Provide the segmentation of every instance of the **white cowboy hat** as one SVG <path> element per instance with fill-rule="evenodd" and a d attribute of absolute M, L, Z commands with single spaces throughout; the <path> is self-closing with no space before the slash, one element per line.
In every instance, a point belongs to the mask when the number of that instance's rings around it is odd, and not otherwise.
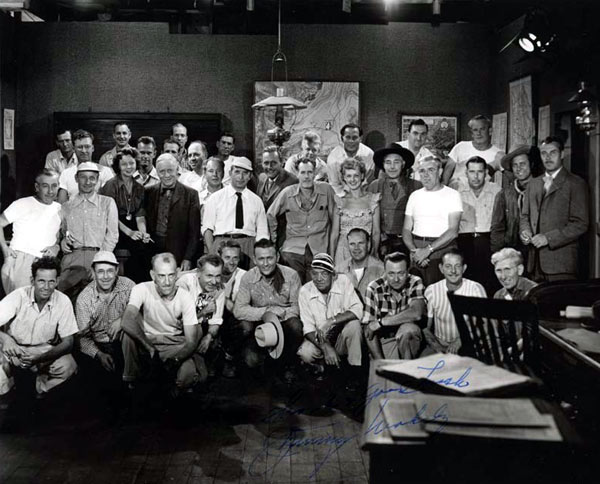
<path fill-rule="evenodd" d="M 284 336 L 283 329 L 279 320 L 272 312 L 269 311 L 264 314 L 263 319 L 264 323 L 256 327 L 255 332 L 255 338 L 259 347 L 267 349 L 267 350 L 272 358 L 277 359 L 281 356 L 284 346 Z"/>

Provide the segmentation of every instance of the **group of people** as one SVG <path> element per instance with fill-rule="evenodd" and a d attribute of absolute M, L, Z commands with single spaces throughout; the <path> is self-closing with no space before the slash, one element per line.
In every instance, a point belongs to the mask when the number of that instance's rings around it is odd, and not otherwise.
<path fill-rule="evenodd" d="M 157 144 L 151 136 L 140 136 L 133 148 L 128 123 L 114 124 L 114 147 L 94 162 L 94 136 L 85 130 L 59 132 L 56 139 L 58 149 L 48 154 L 45 166 L 35 178 L 35 195 L 14 201 L 0 216 L 0 227 L 14 226 L 10 246 L 0 230 L 0 245 L 3 253 L 2 282 L 6 295 L 0 302 L 0 399 L 11 392 L 14 369 L 36 370 L 36 391 L 39 398 L 77 372 L 77 361 L 86 361 L 104 382 L 126 382 L 132 389 L 158 366 L 170 377 L 174 396 L 190 390 L 217 373 L 234 378 L 241 368 L 260 369 L 269 357 L 287 382 L 293 381 L 301 364 L 316 378 L 322 378 L 329 368 L 342 368 L 350 387 L 361 382 L 368 355 L 372 358 L 415 358 L 429 352 L 458 353 L 461 344 L 447 293 L 521 300 L 537 282 L 577 277 L 577 240 L 588 231 L 587 183 L 563 167 L 564 145 L 558 137 L 548 137 L 538 146 L 521 146 L 506 155 L 491 144 L 491 122 L 482 115 L 468 121 L 473 141 L 457 143 L 446 159 L 425 145 L 429 126 L 421 119 L 411 122 L 406 139 L 374 152 L 362 143 L 362 128 L 352 123 L 341 128 L 341 143 L 322 160 L 319 133 L 305 132 L 301 151 L 284 161 L 280 147 L 266 146 L 261 156 L 261 174 L 248 158 L 234 155 L 235 137 L 224 132 L 216 144 L 217 153 L 210 157 L 203 141 L 188 142 L 187 129 L 178 122 L 157 158 Z"/>

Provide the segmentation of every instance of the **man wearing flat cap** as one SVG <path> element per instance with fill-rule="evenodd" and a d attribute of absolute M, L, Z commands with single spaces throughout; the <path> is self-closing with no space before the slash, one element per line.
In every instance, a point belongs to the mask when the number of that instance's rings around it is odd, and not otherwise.
<path fill-rule="evenodd" d="M 406 205 L 410 194 L 422 186 L 420 182 L 409 178 L 415 158 L 410 150 L 395 143 L 388 147 L 374 152 L 374 164 L 385 173 L 369 185 L 369 191 L 373 193 L 381 193 L 381 198 L 380 202 L 381 232 L 380 253 L 383 258 L 388 253 L 399 251 L 408 252 L 402 240 L 402 230 L 404 222 L 404 216 Z"/>
<path fill-rule="evenodd" d="M 532 178 L 541 174 L 542 166 L 539 150 L 536 146 L 520 145 L 501 159 L 501 164 L 505 172 L 512 172 L 515 178 L 512 182 L 502 189 L 496 196 L 492 217 L 491 228 L 491 248 L 492 254 L 508 246 L 521 252 L 524 259 L 524 266 L 527 267 L 527 248 L 519 238 L 519 223 L 525 192 Z"/>
<path fill-rule="evenodd" d="M 311 266 L 312 280 L 300 288 L 298 300 L 303 328 L 304 340 L 297 353 L 305 363 L 316 365 L 323 369 L 323 364 L 339 368 L 341 364 L 340 355 L 345 355 L 353 372 L 349 379 L 356 381 L 360 378 L 360 369 L 362 357 L 362 330 L 360 322 L 363 316 L 363 305 L 350 280 L 347 276 L 335 273 L 332 257 L 324 253 L 314 255 Z"/>
<path fill-rule="evenodd" d="M 239 264 L 242 268 L 247 268 L 251 265 L 250 260 L 253 256 L 253 250 L 254 242 L 269 237 L 265 208 L 261 199 L 247 188 L 253 172 L 252 162 L 244 157 L 236 157 L 232 162 L 230 172 L 230 184 L 210 196 L 204 206 L 202 225 L 202 234 L 209 252 L 216 254 L 221 245 L 227 240 L 235 239 L 239 244 L 246 260 Z"/>
<path fill-rule="evenodd" d="M 98 251 L 92 261 L 92 269 L 95 279 L 77 296 L 76 309 L 76 317 L 79 330 L 79 347 L 81 352 L 93 360 L 92 371 L 95 383 L 101 387 L 101 393 L 109 397 L 115 397 L 121 380 L 123 369 L 123 356 L 121 346 L 121 319 L 128 303 L 131 291 L 136 284 L 129 278 L 117 275 L 119 264 L 113 252 L 105 251 Z"/>
<path fill-rule="evenodd" d="M 98 251 L 113 251 L 118 240 L 118 210 L 114 200 L 109 197 L 98 194 L 97 189 L 100 169 L 98 164 L 91 162 L 82 162 L 77 167 L 76 180 L 80 191 L 73 197 L 63 204 L 61 214 L 61 247 L 63 254 L 61 266 L 62 276 L 59 283 L 59 289 L 74 300 L 87 284 L 92 280 L 93 276 L 91 268 L 93 259 Z"/>

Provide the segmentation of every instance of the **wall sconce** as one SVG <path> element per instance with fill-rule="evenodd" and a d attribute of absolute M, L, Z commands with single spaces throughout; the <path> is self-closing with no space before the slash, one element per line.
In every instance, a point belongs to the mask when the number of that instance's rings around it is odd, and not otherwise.
<path fill-rule="evenodd" d="M 579 110 L 579 114 L 575 117 L 575 122 L 579 129 L 590 135 L 592 131 L 594 131 L 598 123 L 597 115 L 595 114 L 597 106 L 597 98 L 586 86 L 585 82 L 582 81 L 576 94 L 571 97 L 568 101 L 571 103 L 577 103 Z"/>
<path fill-rule="evenodd" d="M 544 53 L 556 43 L 557 36 L 553 31 L 547 16 L 542 10 L 532 10 L 526 15 L 523 28 L 518 36 L 518 44 L 526 53 L 540 52 Z"/>

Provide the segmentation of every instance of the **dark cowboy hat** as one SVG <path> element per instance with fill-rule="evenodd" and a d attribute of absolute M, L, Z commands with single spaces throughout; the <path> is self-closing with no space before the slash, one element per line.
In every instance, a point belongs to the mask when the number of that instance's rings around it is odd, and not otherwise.
<path fill-rule="evenodd" d="M 536 146 L 524 145 L 519 145 L 512 151 L 502 157 L 501 161 L 501 165 L 503 169 L 512 172 L 512 161 L 516 156 L 523 155 L 527 155 L 529 160 L 532 174 L 535 176 L 538 169 L 541 165 L 541 158 L 539 150 Z"/>
<path fill-rule="evenodd" d="M 375 164 L 379 169 L 383 170 L 383 162 L 386 155 L 391 154 L 397 154 L 401 156 L 404 161 L 404 166 L 403 171 L 408 171 L 412 166 L 414 164 L 415 158 L 412 152 L 396 143 L 394 143 L 386 148 L 380 149 L 375 152 L 373 158 Z"/>

